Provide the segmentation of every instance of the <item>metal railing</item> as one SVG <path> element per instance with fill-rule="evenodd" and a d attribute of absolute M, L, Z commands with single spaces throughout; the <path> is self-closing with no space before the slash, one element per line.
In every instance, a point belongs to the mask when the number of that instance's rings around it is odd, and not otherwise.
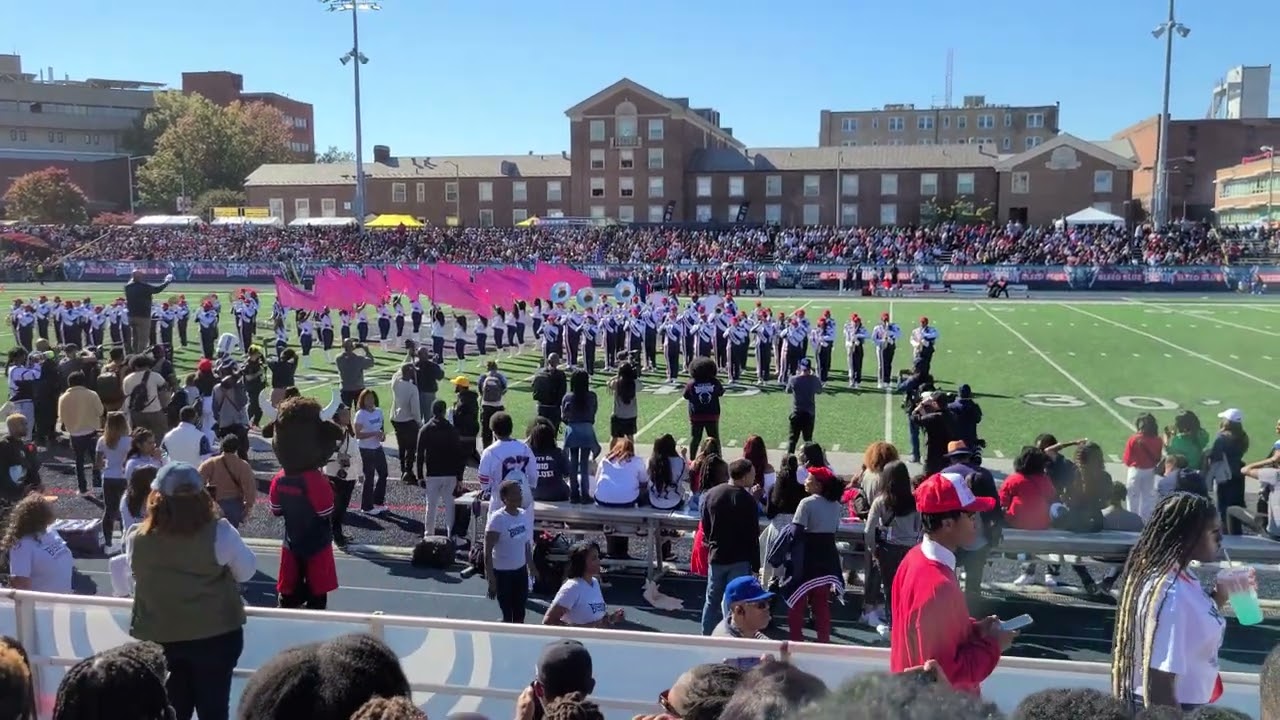
<path fill-rule="evenodd" d="M 369 633 L 383 640 L 398 654 L 417 701 L 433 718 L 459 712 L 478 712 L 495 719 L 512 716 L 515 700 L 532 679 L 540 649 L 551 640 L 571 637 L 584 643 L 592 653 L 596 683 L 594 698 L 611 718 L 625 719 L 659 711 L 655 700 L 683 671 L 695 665 L 737 657 L 788 652 L 792 662 L 834 686 L 859 673 L 888 670 L 888 649 L 878 648 L 691 636 L 672 637 L 661 633 L 520 625 L 362 613 L 302 611 L 249 607 L 244 649 L 233 679 L 233 707 L 248 676 L 283 649 L 354 632 Z M 49 717 L 58 684 L 69 666 L 88 655 L 129 642 L 131 600 L 89 596 L 57 595 L 8 590 L 0 592 L 0 632 L 20 639 L 31 657 L 43 717 Z M 983 696 L 1010 711 L 1027 694 L 1053 687 L 1090 687 L 1109 692 L 1110 668 L 1104 664 L 1008 657 L 983 686 Z M 1220 703 L 1256 715 L 1259 708 L 1257 674 L 1223 673 L 1225 693 Z"/>

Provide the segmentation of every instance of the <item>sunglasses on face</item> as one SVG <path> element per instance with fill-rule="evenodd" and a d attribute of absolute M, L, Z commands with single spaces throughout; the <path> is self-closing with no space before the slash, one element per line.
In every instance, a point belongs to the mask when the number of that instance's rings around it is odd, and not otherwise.
<path fill-rule="evenodd" d="M 680 714 L 674 709 L 669 700 L 669 695 L 670 689 L 661 691 L 658 697 L 658 704 L 666 714 L 679 718 Z"/>

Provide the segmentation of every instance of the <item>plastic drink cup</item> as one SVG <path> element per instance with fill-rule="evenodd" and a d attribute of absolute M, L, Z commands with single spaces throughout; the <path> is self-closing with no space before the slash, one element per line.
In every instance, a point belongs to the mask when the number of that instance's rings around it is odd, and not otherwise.
<path fill-rule="evenodd" d="M 1263 616 L 1257 593 L 1257 581 L 1255 569 L 1251 567 L 1223 568 L 1217 575 L 1217 586 L 1228 593 L 1228 601 L 1241 625 L 1255 625 L 1262 622 Z"/>

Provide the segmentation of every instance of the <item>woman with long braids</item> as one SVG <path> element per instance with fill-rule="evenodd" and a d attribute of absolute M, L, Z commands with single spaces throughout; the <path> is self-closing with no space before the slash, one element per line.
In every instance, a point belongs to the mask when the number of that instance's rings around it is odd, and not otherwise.
<path fill-rule="evenodd" d="M 1219 609 L 1226 602 L 1226 593 L 1215 589 L 1213 595 L 1207 594 L 1189 568 L 1192 561 L 1215 562 L 1220 554 L 1221 528 L 1217 510 L 1206 497 L 1177 491 L 1159 502 L 1128 557 L 1114 628 L 1112 662 L 1112 688 L 1114 696 L 1132 703 L 1136 710 L 1157 705 L 1187 710 L 1213 702 L 1223 692 L 1217 662 L 1226 624 Z"/>

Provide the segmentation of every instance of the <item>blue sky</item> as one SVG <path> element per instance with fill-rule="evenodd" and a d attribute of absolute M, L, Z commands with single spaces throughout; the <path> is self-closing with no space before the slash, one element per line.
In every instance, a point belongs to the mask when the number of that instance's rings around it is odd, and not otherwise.
<path fill-rule="evenodd" d="M 1017 104 L 1061 102 L 1063 130 L 1096 140 L 1159 111 L 1164 45 L 1148 34 L 1168 13 L 1163 0 L 1077 0 L 1071 3 L 1007 0 L 968 3 L 943 0 L 737 0 L 650 0 L 624 3 L 617 0 L 382 0 L 383 10 L 361 15 L 361 48 L 371 61 L 363 70 L 365 153 L 377 142 L 405 155 L 555 152 L 569 148 L 566 109 L 625 75 L 668 96 L 688 96 L 698 106 L 713 106 L 741 140 L 755 146 L 816 144 L 820 109 L 864 109 L 894 102 L 942 103 L 947 48 L 955 49 L 954 98 L 984 93 L 990 102 Z M 336 60 L 351 47 L 349 16 L 324 12 L 317 0 L 122 0 L 43 0 L 38 3 L 9 0 L 0 27 L 0 52 L 18 51 L 28 72 L 53 65 L 56 76 L 125 78 L 179 84 L 182 71 L 225 69 L 242 73 L 248 91 L 273 91 L 315 104 L 317 147 L 354 147 L 351 71 Z M 1272 109 L 1280 108 L 1280 49 L 1249 29 L 1280 28 L 1280 3 L 1273 0 L 1180 0 L 1177 19 L 1194 30 L 1188 39 L 1175 39 L 1173 117 L 1204 117 L 1214 81 L 1233 65 L 1275 64 Z"/>

